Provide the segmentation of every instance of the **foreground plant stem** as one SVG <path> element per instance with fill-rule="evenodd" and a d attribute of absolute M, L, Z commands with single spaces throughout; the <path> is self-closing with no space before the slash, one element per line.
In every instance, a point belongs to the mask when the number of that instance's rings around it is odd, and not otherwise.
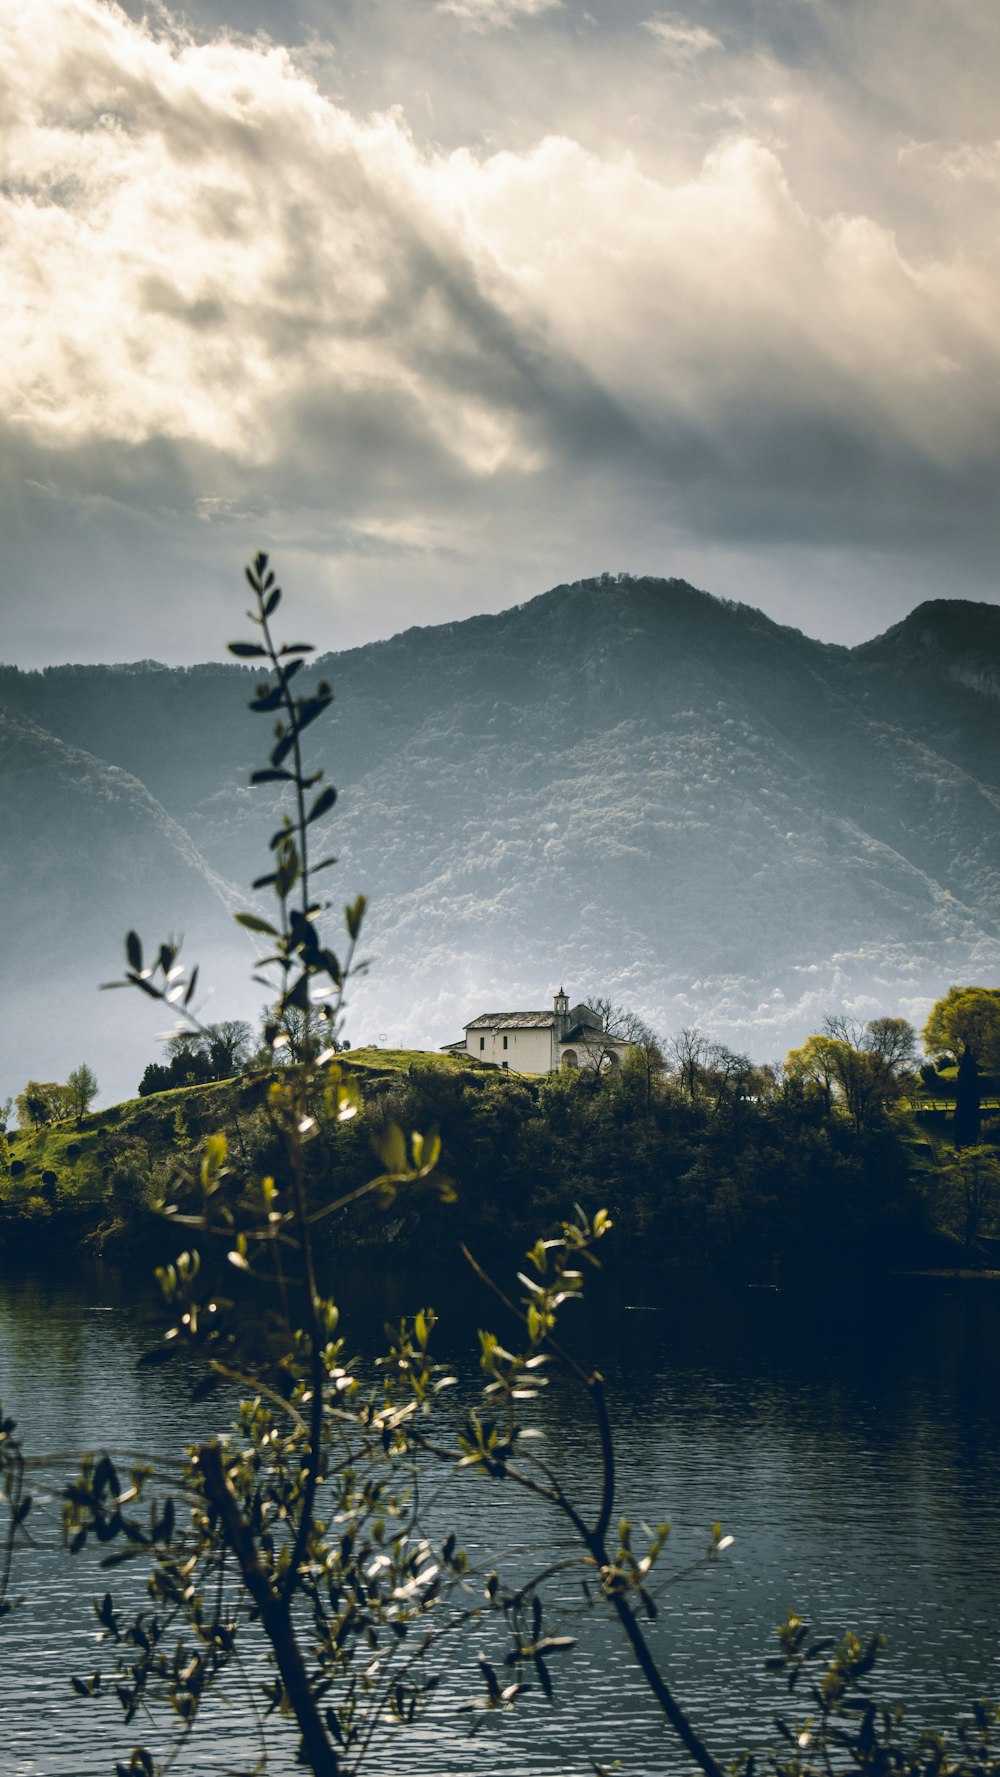
<path fill-rule="evenodd" d="M 199 1447 L 197 1459 L 208 1499 L 218 1515 L 225 1538 L 239 1565 L 241 1575 L 258 1611 L 262 1627 L 270 1642 L 289 1704 L 302 1733 L 303 1753 L 316 1777 L 339 1777 L 339 1762 L 329 1742 L 319 1709 L 310 1687 L 307 1670 L 295 1634 L 288 1594 L 276 1591 L 258 1558 L 254 1543 L 226 1474 L 219 1444 L 212 1442 Z"/>
<path fill-rule="evenodd" d="M 284 1590 L 285 1598 L 290 1600 L 298 1583 L 299 1568 L 305 1554 L 312 1525 L 316 1491 L 319 1479 L 325 1384 L 319 1304 L 301 1158 L 297 1153 L 292 1176 L 295 1215 L 307 1301 L 311 1398 L 307 1452 L 303 1464 L 305 1478 L 298 1526 Z"/>
<path fill-rule="evenodd" d="M 700 1739 L 674 1698 L 655 1662 L 632 1607 L 621 1593 L 611 1592 L 612 1605 L 648 1686 L 673 1729 L 707 1777 L 724 1777 L 722 1770 Z M 615 1482 L 614 1444 L 602 1377 L 595 1371 L 585 1382 L 595 1412 L 600 1440 L 602 1471 L 602 1499 L 597 1523 L 592 1532 L 587 1532 L 581 1521 L 577 1519 L 591 1553 L 602 1570 L 610 1565 L 605 1536 L 613 1513 Z"/>
<path fill-rule="evenodd" d="M 602 1575 L 611 1575 L 614 1566 L 606 1541 L 614 1510 L 616 1475 L 614 1441 L 602 1376 L 596 1371 L 588 1373 L 550 1333 L 543 1340 L 562 1365 L 586 1391 L 594 1411 L 600 1448 L 601 1492 L 597 1518 L 592 1529 L 552 1474 L 544 1469 L 549 1486 L 543 1486 L 507 1462 L 503 1465 L 502 1476 L 550 1503 L 566 1517 Z M 656 1663 L 636 1615 L 623 1590 L 611 1584 L 606 1592 L 644 1678 L 664 1717 L 706 1777 L 726 1777 L 723 1770 L 698 1735 L 674 1697 Z M 462 1254 L 480 1280 L 522 1325 L 527 1325 L 525 1314 L 500 1288 L 463 1243 Z M 459 1454 L 419 1437 L 422 1447 L 443 1460 L 456 1461 Z"/>

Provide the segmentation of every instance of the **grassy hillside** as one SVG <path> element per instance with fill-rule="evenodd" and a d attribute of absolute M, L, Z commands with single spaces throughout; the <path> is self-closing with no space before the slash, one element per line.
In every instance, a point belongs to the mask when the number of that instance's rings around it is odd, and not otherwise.
<path fill-rule="evenodd" d="M 69 1239 L 92 1238 L 98 1245 L 117 1236 L 167 1188 L 173 1167 L 196 1159 L 200 1139 L 215 1129 L 224 1130 L 236 1153 L 252 1137 L 250 1125 L 261 1104 L 266 1085 L 265 1079 L 238 1077 L 228 1081 L 190 1086 L 134 1099 L 78 1119 L 72 1116 L 41 1130 L 8 1134 L 8 1170 L 0 1166 L 0 1242 L 34 1227 L 40 1232 L 62 1230 Z M 480 1065 L 471 1061 L 466 1068 L 451 1057 L 410 1050 L 373 1049 L 353 1051 L 348 1062 L 369 1103 L 407 1076 L 414 1066 L 458 1075 Z M 373 1155 L 370 1170 L 378 1169 Z"/>

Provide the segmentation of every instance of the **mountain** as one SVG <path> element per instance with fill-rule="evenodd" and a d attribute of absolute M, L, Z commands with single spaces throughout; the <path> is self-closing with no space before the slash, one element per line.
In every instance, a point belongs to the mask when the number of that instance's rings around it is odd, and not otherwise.
<path fill-rule="evenodd" d="M 122 1077 L 134 1092 L 134 1057 L 150 1045 L 149 1003 L 137 1005 L 133 994 L 102 1003 L 95 991 L 98 982 L 120 975 L 124 931 L 140 923 L 158 938 L 185 930 L 196 934 L 238 979 L 254 959 L 231 915 L 240 894 L 202 859 L 189 836 L 134 775 L 60 739 L 27 717 L 0 707 L 0 779 L 3 811 L 3 845 L 0 849 L 0 906 L 4 907 L 1 982 L 2 1029 L 0 1098 L 21 1088 L 27 1078 L 62 1078 L 82 1060 L 98 1060 L 105 1089 L 119 1091 Z"/>
<path fill-rule="evenodd" d="M 605 991 L 641 1011 L 661 1031 L 695 1022 L 758 1057 L 778 1056 L 836 1009 L 901 1012 L 918 1020 L 952 980 L 997 978 L 1000 951 L 1000 610 L 951 599 L 924 605 L 878 639 L 852 650 L 824 644 L 679 581 L 603 577 L 555 589 L 501 615 L 405 632 L 391 640 L 318 660 L 336 693 L 332 716 L 313 727 L 313 749 L 341 793 L 324 835 L 338 855 L 337 904 L 363 889 L 373 903 L 365 938 L 375 966 L 354 993 L 350 1035 L 432 1046 L 459 1035 L 464 1020 L 489 1007 L 547 1005 L 561 980 L 574 998 Z M 134 668 L 0 669 L 0 706 L 136 784 L 108 815 L 120 858 L 134 856 L 141 930 L 159 938 L 153 908 L 201 883 L 217 908 L 257 874 L 278 801 L 246 780 L 266 749 L 270 729 L 245 711 L 256 675 L 235 665 L 173 670 L 146 663 Z M 18 849 L 50 851 L 53 822 L 42 765 Z M 231 1013 L 242 990 L 207 923 L 203 955 L 217 986 L 215 1017 Z M 82 878 L 50 885 L 65 931 L 86 918 Z M 152 882 L 144 856 L 154 807 L 162 843 Z M 53 753 L 53 795 L 75 795 Z M 87 853 L 88 895 L 103 867 L 94 848 Z M 117 968 L 117 947 L 94 978 Z M 0 782 L 17 770 L 0 756 Z"/>

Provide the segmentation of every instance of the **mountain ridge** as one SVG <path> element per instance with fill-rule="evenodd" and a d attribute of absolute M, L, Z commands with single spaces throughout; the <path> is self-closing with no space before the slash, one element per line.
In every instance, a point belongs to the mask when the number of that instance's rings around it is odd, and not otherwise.
<path fill-rule="evenodd" d="M 564 584 L 504 612 L 422 627 L 312 662 L 334 685 L 333 715 L 313 729 L 312 756 L 327 766 L 341 798 L 323 833 L 339 855 L 340 900 L 363 889 L 373 901 L 368 937 L 379 964 L 353 998 L 361 1035 L 432 1044 L 450 1039 L 484 1004 L 545 1003 L 559 980 L 629 1001 L 661 1029 L 698 1022 L 757 1056 L 776 1056 L 833 1010 L 898 1011 L 917 1017 L 954 980 L 1000 970 L 1000 720 L 996 697 L 969 681 L 1000 662 L 1000 612 L 963 601 L 929 601 L 871 642 L 845 649 L 679 581 L 605 577 Z M 245 782 L 268 738 L 245 712 L 257 674 L 228 662 L 178 669 L 142 663 L 136 672 L 118 668 L 0 669 L 0 702 L 140 780 L 210 870 L 230 885 L 256 875 L 279 799 Z"/>

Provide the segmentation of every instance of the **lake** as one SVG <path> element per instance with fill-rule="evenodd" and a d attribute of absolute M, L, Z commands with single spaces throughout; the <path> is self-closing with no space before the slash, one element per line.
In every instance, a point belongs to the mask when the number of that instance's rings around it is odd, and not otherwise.
<path fill-rule="evenodd" d="M 569 1310 L 586 1361 L 601 1351 L 622 1463 L 618 1510 L 651 1523 L 670 1517 L 674 1529 L 661 1578 L 682 1569 L 705 1548 L 714 1518 L 736 1539 L 726 1556 L 663 1589 L 649 1637 L 680 1701 L 720 1760 L 771 1739 L 783 1692 L 761 1669 L 777 1623 L 793 1606 L 823 1633 L 880 1629 L 890 1638 L 881 1690 L 939 1723 L 979 1696 L 1000 1697 L 997 1578 L 1000 1568 L 1000 1286 L 917 1278 L 817 1294 L 662 1280 L 603 1289 L 597 1301 Z M 8 1263 L 0 1272 L 0 1392 L 31 1453 L 43 1455 L 105 1446 L 167 1452 L 216 1428 L 217 1403 L 191 1407 L 180 1374 L 134 1367 L 149 1338 L 150 1294 L 142 1279 L 96 1265 L 47 1279 Z M 384 1743 L 363 1770 L 426 1777 L 581 1777 L 617 1759 L 623 1773 L 684 1772 L 688 1762 L 664 1729 L 611 1623 L 594 1616 L 572 1624 L 581 1644 L 557 1666 L 554 1705 L 537 1694 L 472 1736 L 455 1703 L 481 1693 L 474 1655 L 503 1653 L 491 1630 L 477 1630 L 419 1730 Z M 0 1627 L 0 1771 L 22 1777 L 90 1777 L 110 1770 L 149 1729 L 124 1729 L 116 1705 L 77 1700 L 68 1681 L 99 1663 L 90 1598 L 108 1583 L 94 1567 L 53 1547 L 21 1553 L 16 1573 L 29 1601 Z M 544 1514 L 507 1486 L 464 1476 L 433 1509 L 439 1529 L 453 1522 L 472 1553 L 523 1551 L 552 1533 Z M 409 1279 L 380 1275 L 342 1279 L 335 1291 L 359 1351 L 374 1352 L 381 1322 L 420 1305 Z M 261 1750 L 242 1695 L 214 1705 L 222 1733 L 196 1737 L 172 1770 L 215 1774 L 247 1770 Z M 466 1284 L 436 1283 L 426 1292 L 444 1315 L 436 1343 L 470 1389 L 475 1376 L 474 1327 L 497 1319 Z M 573 1400 L 555 1392 L 547 1408 L 548 1460 L 587 1497 L 590 1441 Z M 273 1772 L 293 1773 L 292 1748 L 273 1723 L 267 1734 Z"/>

